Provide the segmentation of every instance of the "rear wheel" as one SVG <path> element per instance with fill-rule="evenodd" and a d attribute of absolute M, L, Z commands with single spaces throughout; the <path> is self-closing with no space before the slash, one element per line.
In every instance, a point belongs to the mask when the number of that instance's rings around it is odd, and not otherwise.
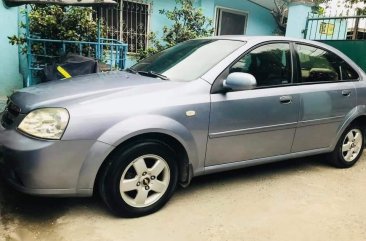
<path fill-rule="evenodd" d="M 112 155 L 108 163 L 100 180 L 100 192 L 103 199 L 107 205 L 116 215 L 126 217 L 137 217 L 146 215 L 154 212 L 160 209 L 169 199 L 172 195 L 176 187 L 178 179 L 178 169 L 176 164 L 177 158 L 173 150 L 168 146 L 162 143 L 155 141 L 147 141 L 145 142 L 137 143 L 125 149 L 118 151 Z"/>
<path fill-rule="evenodd" d="M 341 137 L 334 151 L 330 155 L 330 160 L 336 167 L 343 168 L 348 168 L 354 165 L 358 161 L 361 156 L 363 152 L 364 142 L 364 136 L 363 129 L 357 125 L 353 125 L 346 129 L 346 130 Z"/>

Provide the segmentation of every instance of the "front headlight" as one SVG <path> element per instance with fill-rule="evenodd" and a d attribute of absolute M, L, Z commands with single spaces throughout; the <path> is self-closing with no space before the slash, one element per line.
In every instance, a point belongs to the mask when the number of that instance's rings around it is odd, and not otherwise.
<path fill-rule="evenodd" d="M 31 112 L 25 117 L 18 127 L 19 130 L 25 133 L 38 138 L 57 140 L 61 138 L 65 130 L 69 120 L 69 114 L 67 110 L 62 108 L 44 108 L 42 109 L 38 109 Z"/>

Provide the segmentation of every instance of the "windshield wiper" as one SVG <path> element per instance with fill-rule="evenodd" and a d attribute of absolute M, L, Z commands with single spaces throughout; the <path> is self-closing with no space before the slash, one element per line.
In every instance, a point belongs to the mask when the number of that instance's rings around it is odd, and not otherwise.
<path fill-rule="evenodd" d="M 163 80 L 168 80 L 170 79 L 166 76 L 156 72 L 152 71 L 137 71 L 137 73 L 142 75 L 152 77 L 159 78 Z"/>
<path fill-rule="evenodd" d="M 135 74 L 139 74 L 137 73 L 139 72 L 131 68 L 127 68 L 126 70 L 125 68 L 125 71 Z"/>
<path fill-rule="evenodd" d="M 159 78 L 163 80 L 168 80 L 170 79 L 166 76 L 153 71 L 138 71 L 134 69 L 130 68 L 126 68 L 128 69 L 125 69 L 125 71 L 135 74 L 138 74 L 151 77 Z"/>

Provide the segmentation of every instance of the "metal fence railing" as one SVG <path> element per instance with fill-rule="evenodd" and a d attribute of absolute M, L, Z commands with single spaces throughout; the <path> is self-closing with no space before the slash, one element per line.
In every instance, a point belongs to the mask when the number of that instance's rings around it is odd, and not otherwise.
<path fill-rule="evenodd" d="M 126 64 L 128 49 L 128 44 L 122 42 L 117 39 L 107 38 L 102 38 L 102 17 L 96 18 L 97 26 L 97 37 L 94 42 L 82 41 L 73 41 L 65 39 L 48 39 L 37 37 L 37 33 L 30 32 L 30 21 L 29 14 L 30 10 L 27 6 L 25 9 L 25 23 L 26 27 L 25 34 L 25 39 L 27 46 L 26 50 L 27 58 L 27 78 L 25 82 L 25 87 L 38 83 L 43 70 L 46 65 L 58 62 L 69 53 L 77 54 L 95 59 L 99 64 L 101 71 L 121 70 L 125 68 Z M 98 13 L 101 13 L 101 7 L 97 8 Z"/>
<path fill-rule="evenodd" d="M 348 39 L 357 40 L 366 40 L 366 15 L 351 15 L 350 16 L 348 12 L 344 13 L 339 13 L 335 15 L 322 15 L 310 13 L 308 16 L 305 28 L 303 32 L 305 39 L 318 40 L 344 40 Z"/>
<path fill-rule="evenodd" d="M 64 56 L 68 53 L 76 53 L 83 56 L 94 58 L 100 63 L 102 71 L 121 70 L 125 68 L 127 55 L 127 49 L 128 45 L 116 40 L 103 38 L 98 42 L 69 41 L 63 40 L 42 39 L 31 37 L 27 37 L 27 46 L 33 46 L 27 49 L 28 75 L 27 82 L 27 86 L 34 84 L 39 74 L 44 68 L 46 64 L 60 61 L 61 56 Z M 42 47 L 35 51 L 32 47 L 36 45 Z M 48 51 L 52 48 L 52 52 Z M 57 55 L 53 54 L 57 51 Z"/>

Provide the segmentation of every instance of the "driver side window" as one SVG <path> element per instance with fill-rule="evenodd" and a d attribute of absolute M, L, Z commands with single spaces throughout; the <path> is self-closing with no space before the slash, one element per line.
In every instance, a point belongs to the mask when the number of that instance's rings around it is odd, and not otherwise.
<path fill-rule="evenodd" d="M 291 58 L 291 54 L 290 47 L 288 43 L 275 43 L 271 44 L 264 45 L 255 49 L 248 54 L 247 54 L 238 61 L 229 69 L 229 73 L 239 72 L 252 74 L 256 78 L 258 87 L 262 87 L 283 85 L 290 84 L 292 77 Z"/>

